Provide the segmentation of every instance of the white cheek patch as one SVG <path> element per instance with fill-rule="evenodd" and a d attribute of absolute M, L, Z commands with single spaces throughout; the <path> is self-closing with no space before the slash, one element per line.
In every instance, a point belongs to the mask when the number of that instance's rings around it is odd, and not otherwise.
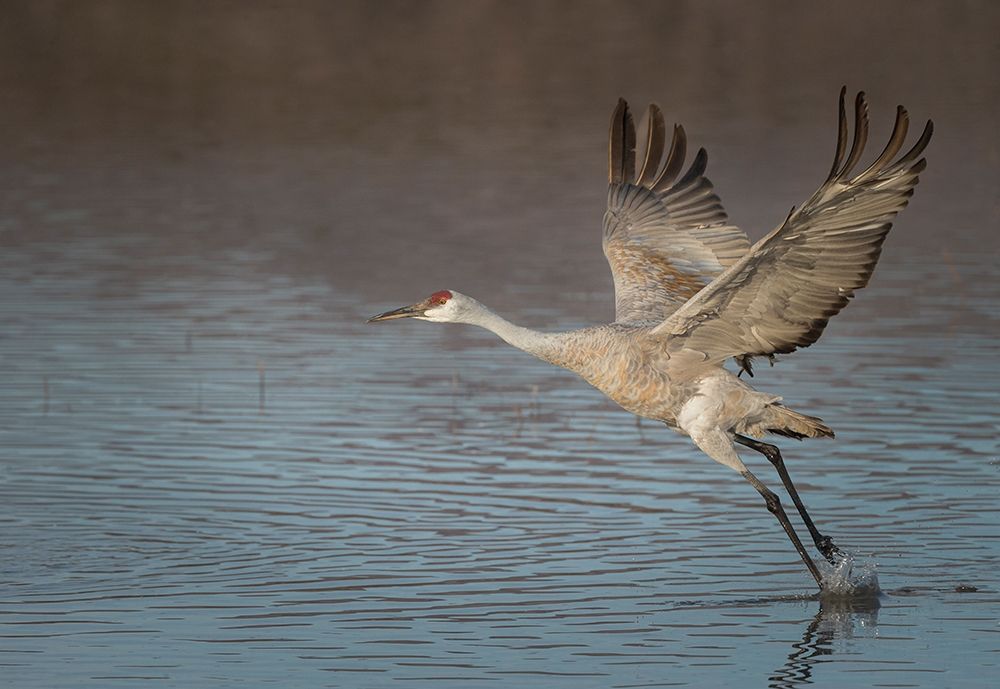
<path fill-rule="evenodd" d="M 448 304 L 426 310 L 422 316 L 418 316 L 421 320 L 425 320 L 435 322 L 450 322 L 453 309 L 449 308 Z"/>

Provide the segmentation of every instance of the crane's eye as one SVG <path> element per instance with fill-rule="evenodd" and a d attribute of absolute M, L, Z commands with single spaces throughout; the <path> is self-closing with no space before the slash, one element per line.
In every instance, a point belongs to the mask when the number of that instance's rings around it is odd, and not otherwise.
<path fill-rule="evenodd" d="M 440 290 L 442 291 L 436 292 L 429 297 L 429 303 L 430 303 L 436 306 L 444 305 L 453 295 L 448 290 Z"/>

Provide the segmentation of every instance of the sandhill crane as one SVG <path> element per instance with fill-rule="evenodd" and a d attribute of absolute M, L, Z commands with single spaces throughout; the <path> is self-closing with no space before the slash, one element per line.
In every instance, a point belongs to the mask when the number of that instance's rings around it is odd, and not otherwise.
<path fill-rule="evenodd" d="M 778 447 L 757 439 L 767 433 L 799 439 L 833 437 L 835 432 L 819 419 L 782 406 L 780 397 L 755 390 L 739 374 L 752 374 L 751 358 L 784 354 L 814 344 L 828 323 L 869 280 L 894 217 L 907 204 L 926 162 L 921 156 L 933 133 L 930 120 L 912 149 L 897 158 L 908 132 L 908 114 L 899 105 L 893 130 L 883 152 L 861 173 L 854 173 L 868 138 L 867 104 L 863 92 L 856 97 L 853 141 L 846 158 L 848 130 L 843 88 L 839 101 L 839 130 L 833 166 L 823 185 L 800 207 L 792 210 L 778 227 L 751 246 L 745 233 L 731 224 L 705 173 L 708 154 L 700 148 L 686 172 L 678 178 L 686 156 L 686 134 L 677 124 L 664 162 L 666 130 L 660 108 L 650 104 L 644 158 L 636 175 L 636 131 L 627 103 L 620 98 L 610 126 L 608 207 L 603 222 L 603 250 L 610 265 L 615 287 L 615 322 L 563 333 L 543 333 L 514 325 L 470 297 L 453 290 L 440 290 L 418 303 L 374 316 L 369 322 L 411 317 L 434 322 L 468 323 L 488 329 L 507 342 L 543 360 L 575 372 L 629 412 L 661 422 L 687 436 L 709 457 L 738 472 L 757 490 L 780 523 L 821 590 L 823 576 L 798 537 L 776 494 L 747 469 L 736 452 L 736 444 L 762 453 L 775 468 L 820 553 L 833 564 L 841 551 L 816 528 L 789 476 Z M 723 366 L 732 357 L 741 370 L 735 374 Z"/>

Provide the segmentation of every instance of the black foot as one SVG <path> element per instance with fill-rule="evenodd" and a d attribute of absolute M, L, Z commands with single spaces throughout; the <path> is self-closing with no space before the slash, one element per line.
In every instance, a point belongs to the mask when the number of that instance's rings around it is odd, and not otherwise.
<path fill-rule="evenodd" d="M 843 554 L 841 550 L 835 545 L 830 537 L 821 535 L 817 542 L 817 546 L 824 557 L 830 564 L 836 564 L 835 556 L 839 556 Z"/>

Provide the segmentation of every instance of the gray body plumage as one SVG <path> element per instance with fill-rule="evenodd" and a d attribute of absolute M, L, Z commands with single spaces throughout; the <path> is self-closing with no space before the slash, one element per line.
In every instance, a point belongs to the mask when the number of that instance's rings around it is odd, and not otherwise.
<path fill-rule="evenodd" d="M 779 406 L 780 397 L 756 391 L 718 362 L 706 362 L 702 354 L 683 348 L 664 346 L 662 338 L 653 335 L 654 326 L 618 322 L 564 333 L 540 333 L 511 324 L 469 297 L 453 292 L 455 302 L 469 311 L 462 320 L 491 330 L 513 345 L 549 363 L 571 370 L 627 410 L 642 417 L 662 422 L 672 429 L 687 434 L 701 422 L 736 432 L 758 436 L 768 430 L 782 430 L 782 417 L 792 412 Z M 693 400 L 711 403 L 698 406 L 696 418 L 681 423 L 682 414 Z"/>

